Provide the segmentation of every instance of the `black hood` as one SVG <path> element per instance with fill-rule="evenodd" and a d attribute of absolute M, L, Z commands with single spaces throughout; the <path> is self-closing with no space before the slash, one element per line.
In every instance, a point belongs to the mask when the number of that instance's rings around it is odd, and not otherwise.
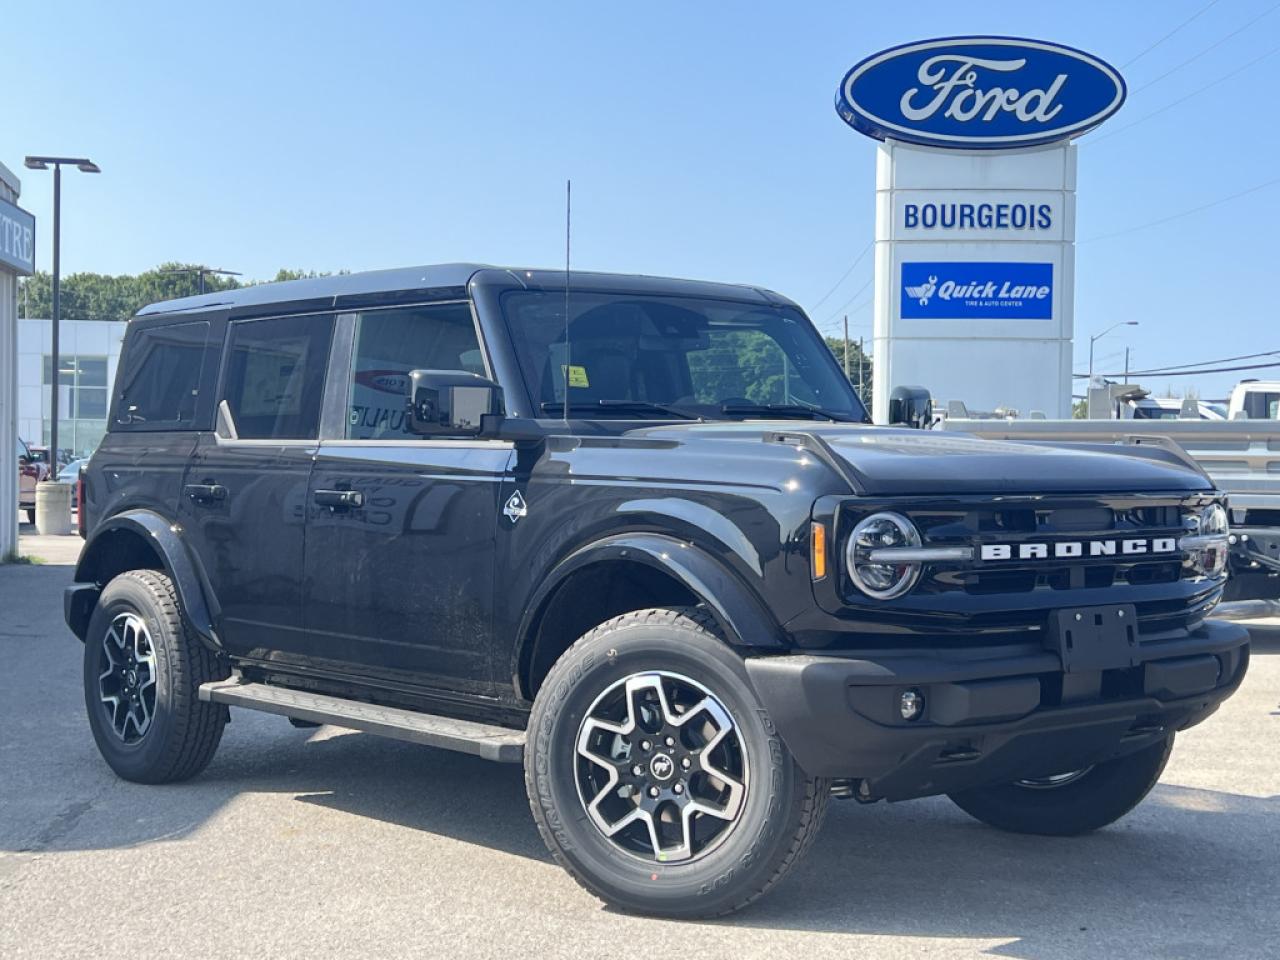
<path fill-rule="evenodd" d="M 1158 448 L 1078 446 L 984 439 L 969 435 L 926 431 L 862 428 L 816 431 L 849 466 L 868 495 L 912 494 L 1057 493 L 1202 491 L 1213 487 L 1204 475 L 1169 452 Z"/>
<path fill-rule="evenodd" d="M 964 434 L 856 425 L 810 423 L 792 420 L 666 425 L 634 432 L 674 441 L 682 446 L 708 445 L 709 456 L 717 442 L 732 441 L 764 444 L 763 455 L 771 438 L 809 434 L 821 439 L 854 479 L 861 494 L 878 496 L 1094 493 L 1157 493 L 1200 492 L 1214 489 L 1206 476 L 1172 452 L 1156 446 L 1091 445 L 992 440 Z M 743 468 L 742 449 L 735 444 L 734 459 Z"/>

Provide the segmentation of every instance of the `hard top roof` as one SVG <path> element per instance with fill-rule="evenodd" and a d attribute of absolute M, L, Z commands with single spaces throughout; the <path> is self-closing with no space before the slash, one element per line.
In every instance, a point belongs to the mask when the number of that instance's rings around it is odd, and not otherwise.
<path fill-rule="evenodd" d="M 401 291 L 438 290 L 466 287 L 479 273 L 490 279 L 534 289 L 545 286 L 564 289 L 564 270 L 498 267 L 475 263 L 451 263 L 399 268 L 259 284 L 155 303 L 140 309 L 138 317 L 191 313 L 217 309 L 233 309 L 323 301 L 336 306 L 338 301 Z M 754 299 L 777 304 L 791 301 L 760 288 L 734 284 L 573 270 L 571 274 L 571 285 L 585 289 L 645 292 Z"/>

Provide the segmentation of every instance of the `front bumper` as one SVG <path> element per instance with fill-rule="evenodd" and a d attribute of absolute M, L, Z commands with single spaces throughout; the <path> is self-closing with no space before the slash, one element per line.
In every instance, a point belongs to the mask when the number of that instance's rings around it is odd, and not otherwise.
<path fill-rule="evenodd" d="M 952 792 L 974 786 L 1061 773 L 1119 756 L 1202 721 L 1239 686 L 1248 665 L 1248 630 L 1235 623 L 1208 621 L 1180 639 L 1143 644 L 1139 665 L 1113 670 L 1064 673 L 1058 653 L 1040 648 L 862 652 L 848 655 L 751 657 L 745 661 L 749 677 L 780 734 L 802 768 L 810 775 L 860 780 L 860 797 L 900 799 Z M 898 711 L 898 697 L 909 688 L 923 694 L 926 708 L 917 720 L 903 721 Z"/>

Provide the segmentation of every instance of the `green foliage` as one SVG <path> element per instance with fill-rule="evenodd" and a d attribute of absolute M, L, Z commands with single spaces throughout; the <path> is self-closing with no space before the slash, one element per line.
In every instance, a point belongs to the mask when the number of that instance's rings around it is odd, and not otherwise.
<path fill-rule="evenodd" d="M 858 392 L 861 400 L 869 408 L 871 403 L 872 385 L 872 365 L 870 357 L 862 352 L 857 342 L 851 340 L 849 344 L 849 356 L 848 379 Z M 843 337 L 827 336 L 824 340 L 843 370 L 845 347 Z M 862 383 L 859 391 L 859 362 L 860 358 Z"/>
<path fill-rule="evenodd" d="M 1072 417 L 1075 419 L 1087 419 L 1088 412 L 1087 400 L 1082 399 L 1074 402 L 1072 406 Z"/>
<path fill-rule="evenodd" d="M 110 275 L 91 273 L 75 273 L 63 277 L 61 283 L 61 311 L 63 319 L 80 320 L 126 321 L 147 304 L 199 294 L 200 284 L 196 265 L 168 262 L 138 275 Z M 52 317 L 52 279 L 49 273 L 39 272 L 22 281 L 18 298 L 20 316 L 38 318 Z M 251 285 L 234 277 L 206 273 L 204 279 L 205 293 Z M 328 275 L 311 271 L 281 269 L 272 281 L 310 278 Z"/>

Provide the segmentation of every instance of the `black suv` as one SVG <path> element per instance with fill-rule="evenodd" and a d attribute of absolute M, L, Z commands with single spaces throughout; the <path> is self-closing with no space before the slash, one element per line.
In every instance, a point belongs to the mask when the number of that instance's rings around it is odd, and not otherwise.
<path fill-rule="evenodd" d="M 1244 628 L 1207 619 L 1224 586 L 1228 521 L 1221 496 L 1195 467 L 1163 447 L 1056 448 L 873 425 L 826 347 L 797 305 L 761 288 L 640 277 L 447 265 L 263 285 L 152 306 L 128 325 L 107 436 L 84 474 L 88 540 L 65 602 L 67 623 L 85 643 L 84 688 L 92 732 L 107 763 L 125 779 L 155 783 L 192 777 L 212 759 L 232 704 L 524 764 L 532 813 L 553 855 L 592 893 L 627 910 L 680 917 L 719 915 L 746 905 L 786 874 L 814 839 L 831 795 L 867 802 L 946 794 L 976 818 L 1003 829 L 1060 836 L 1099 828 L 1127 813 L 1157 781 L 1178 732 L 1206 718 L 1242 681 L 1249 652 Z"/>

